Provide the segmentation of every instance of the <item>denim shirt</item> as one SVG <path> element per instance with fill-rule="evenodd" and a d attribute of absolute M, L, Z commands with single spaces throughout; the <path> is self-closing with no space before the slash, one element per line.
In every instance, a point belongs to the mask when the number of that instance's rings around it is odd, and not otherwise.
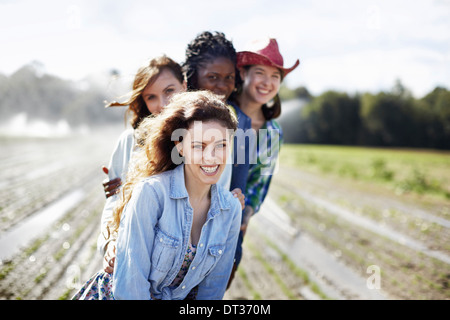
<path fill-rule="evenodd" d="M 249 139 L 244 139 L 243 135 L 250 133 L 246 130 L 251 129 L 251 120 L 235 103 L 228 101 L 228 102 L 235 110 L 238 121 L 238 129 L 242 129 L 240 133 L 236 133 L 234 138 L 233 161 L 233 167 L 232 171 L 231 178 L 230 190 L 237 188 L 241 189 L 243 193 L 245 193 L 247 180 L 250 164 L 250 159 L 252 150 L 256 148 L 255 140 Z M 239 161 L 240 153 L 244 156 L 244 161 Z M 239 134 L 244 134 L 240 136 Z"/>
<path fill-rule="evenodd" d="M 193 212 L 185 185 L 183 164 L 172 170 L 146 178 L 135 187 L 131 198 L 123 212 L 118 234 L 113 285 L 113 294 L 116 299 L 152 299 L 175 300 L 184 299 L 191 290 L 198 285 L 197 299 L 206 299 L 210 300 L 223 298 L 231 271 L 241 222 L 241 206 L 238 200 L 228 191 L 217 185 L 211 185 L 211 205 L 197 245 L 197 251 L 188 271 L 181 284 L 175 288 L 170 287 L 172 282 L 180 270 L 187 249 L 193 218 Z"/>
<path fill-rule="evenodd" d="M 110 180 L 120 177 L 122 181 L 124 183 L 126 179 L 126 174 L 128 170 L 129 163 L 132 158 L 132 154 L 136 148 L 134 134 L 134 129 L 126 129 L 120 136 L 111 157 L 110 162 L 108 167 L 109 171 L 108 176 Z M 100 253 L 104 255 L 107 243 L 114 240 L 111 236 L 107 241 L 105 234 L 108 234 L 106 230 L 108 223 L 112 220 L 114 208 L 120 197 L 120 193 L 117 193 L 107 198 L 105 204 L 102 214 L 101 223 L 101 232 L 98 237 L 97 244 L 97 248 Z M 232 170 L 231 157 L 231 153 L 227 159 L 227 163 L 218 183 L 228 190 L 230 186 Z M 243 193 L 246 189 L 242 189 Z"/>

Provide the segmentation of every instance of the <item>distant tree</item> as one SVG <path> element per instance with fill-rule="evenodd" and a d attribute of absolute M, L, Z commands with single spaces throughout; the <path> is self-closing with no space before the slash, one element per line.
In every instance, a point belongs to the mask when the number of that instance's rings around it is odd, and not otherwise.
<path fill-rule="evenodd" d="M 295 95 L 298 98 L 307 100 L 311 100 L 313 97 L 310 93 L 306 87 L 302 86 L 301 86 L 294 89 Z"/>
<path fill-rule="evenodd" d="M 367 94 L 363 95 L 361 102 L 361 111 L 360 116 L 364 128 L 369 134 L 369 138 L 365 142 L 369 144 L 388 146 L 413 146 L 416 144 L 415 139 L 417 136 L 414 112 L 414 104 L 412 98 L 405 98 L 396 94 L 382 92 L 376 95 Z"/>
<path fill-rule="evenodd" d="M 303 122 L 308 140 L 313 143 L 346 144 L 356 144 L 360 128 L 359 111 L 359 100 L 355 97 L 351 97 L 346 94 L 333 91 L 328 91 L 317 97 L 307 106 L 302 110 Z"/>
<path fill-rule="evenodd" d="M 407 99 L 412 97 L 412 95 L 409 89 L 406 88 L 402 83 L 400 79 L 397 79 L 394 84 L 394 85 L 391 90 L 391 93 L 396 96 L 400 98 Z"/>
<path fill-rule="evenodd" d="M 422 123 L 429 146 L 435 148 L 439 148 L 450 149 L 450 91 L 442 87 L 436 87 L 435 89 L 424 97 L 418 102 L 420 114 L 422 117 Z"/>
<path fill-rule="evenodd" d="M 294 90 L 293 90 L 288 87 L 283 83 L 282 83 L 280 87 L 279 93 L 280 99 L 286 101 L 286 100 L 290 100 L 296 98 Z"/>
<path fill-rule="evenodd" d="M 297 98 L 298 99 L 311 100 L 312 96 L 306 87 L 302 86 L 300 86 L 294 89 L 292 89 L 288 87 L 284 84 L 282 83 L 279 94 L 280 94 L 280 98 L 283 100 L 289 100 Z"/>
<path fill-rule="evenodd" d="M 5 119 L 5 118 L 8 113 L 6 102 L 5 100 L 9 85 L 9 81 L 8 77 L 3 74 L 0 73 L 0 119 Z"/>

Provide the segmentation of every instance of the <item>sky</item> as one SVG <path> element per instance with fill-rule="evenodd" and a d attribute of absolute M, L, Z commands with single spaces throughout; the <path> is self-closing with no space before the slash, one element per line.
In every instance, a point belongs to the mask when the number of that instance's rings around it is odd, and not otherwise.
<path fill-rule="evenodd" d="M 113 69 L 118 70 L 122 81 L 130 84 L 137 69 L 152 57 L 165 54 L 182 63 L 187 43 L 202 31 L 221 31 L 232 41 L 237 51 L 244 50 L 250 41 L 266 37 L 276 38 L 286 66 L 291 67 L 298 58 L 302 64 L 286 78 L 284 83 L 291 88 L 304 86 L 315 96 L 327 90 L 337 90 L 349 93 L 389 91 L 398 79 L 417 97 L 423 96 L 438 86 L 450 87 L 450 0 L 339 0 L 276 0 L 229 0 L 225 1 L 207 0 L 159 0 L 129 0 L 125 1 L 103 0 L 0 0 L 0 72 L 8 76 L 31 61 L 39 61 L 47 73 L 75 81 L 107 74 Z"/>

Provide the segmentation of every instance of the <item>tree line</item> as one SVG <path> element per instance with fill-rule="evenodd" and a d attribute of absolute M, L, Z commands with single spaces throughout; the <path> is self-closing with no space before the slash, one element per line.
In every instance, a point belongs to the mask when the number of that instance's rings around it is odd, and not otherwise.
<path fill-rule="evenodd" d="M 305 105 L 296 113 L 279 119 L 284 131 L 285 142 L 296 143 L 329 144 L 450 149 L 450 91 L 442 87 L 438 87 L 420 99 L 415 99 L 407 89 L 398 80 L 393 88 L 387 92 L 355 94 L 351 95 L 345 92 L 327 91 L 318 96 L 312 96 L 304 86 L 292 90 L 282 85 L 280 92 L 281 100 L 300 99 Z M 106 92 L 107 83 L 99 84 L 87 83 L 83 85 L 45 73 L 39 62 L 33 62 L 21 68 L 9 76 L 0 74 L 0 123 L 19 113 L 25 112 L 28 117 L 55 122 L 64 118 L 71 126 L 85 125 L 92 127 L 108 123 L 124 121 L 124 108 L 116 108 L 104 109 L 105 102 L 124 94 L 123 89 L 114 96 Z M 118 75 L 113 69 L 110 76 Z"/>
<path fill-rule="evenodd" d="M 311 96 L 305 88 L 297 88 L 295 92 L 302 92 L 302 96 L 296 95 L 307 102 L 295 116 L 290 115 L 280 119 L 286 143 L 296 143 L 327 144 L 391 147 L 431 148 L 436 149 L 450 149 L 450 91 L 442 87 L 437 87 L 425 96 L 419 99 L 413 97 L 407 88 L 397 81 L 393 88 L 386 92 L 357 94 L 351 95 L 345 92 L 327 91 L 316 97 Z M 289 92 L 287 96 L 292 97 L 295 93 Z"/>

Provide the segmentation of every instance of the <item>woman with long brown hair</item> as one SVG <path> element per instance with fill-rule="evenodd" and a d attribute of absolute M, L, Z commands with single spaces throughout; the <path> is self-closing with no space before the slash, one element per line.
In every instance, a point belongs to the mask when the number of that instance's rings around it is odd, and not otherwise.
<path fill-rule="evenodd" d="M 105 194 L 107 198 L 113 195 L 117 192 L 122 180 L 124 180 L 131 152 L 135 144 L 133 136 L 134 131 L 142 120 L 146 117 L 153 114 L 158 114 L 164 106 L 168 104 L 171 95 L 178 92 L 186 91 L 186 84 L 180 65 L 167 56 L 164 55 L 150 60 L 148 64 L 140 67 L 135 76 L 129 99 L 125 101 L 121 102 L 114 101 L 107 104 L 106 107 L 127 107 L 126 115 L 130 117 L 130 122 L 132 129 L 125 130 L 121 135 L 114 151 L 108 168 L 103 170 L 109 175 L 110 180 L 104 181 Z"/>
<path fill-rule="evenodd" d="M 131 124 L 133 128 L 125 131 L 120 137 L 112 156 L 109 167 L 103 170 L 108 173 L 109 178 L 103 182 L 107 199 L 102 216 L 102 232 L 111 217 L 114 204 L 118 197 L 116 194 L 125 178 L 132 152 L 137 144 L 134 135 L 134 130 L 145 117 L 159 113 L 168 102 L 172 94 L 178 92 L 186 90 L 186 85 L 191 90 L 208 90 L 217 94 L 226 100 L 231 93 L 235 86 L 235 74 L 236 52 L 231 41 L 227 40 L 224 34 L 218 33 L 203 32 L 191 42 L 186 50 L 186 60 L 183 66 L 184 75 L 182 69 L 176 62 L 165 56 L 152 59 L 148 65 L 140 68 L 136 75 L 131 94 L 129 100 L 121 103 L 115 102 L 111 103 L 106 107 L 128 106 L 127 112 L 131 117 Z M 113 239 L 105 240 L 104 233 L 99 236 L 97 245 L 98 249 L 105 257 L 104 265 L 105 271 L 113 272 L 115 256 Z M 232 175 L 230 163 L 224 170 L 219 183 L 233 193 L 235 197 L 239 198 L 243 207 L 244 203 L 242 191 L 242 186 L 231 182 Z M 242 126 L 241 116 L 238 112 L 239 126 Z M 187 83 L 183 80 L 185 75 Z"/>
<path fill-rule="evenodd" d="M 241 222 L 241 204 L 232 194 L 217 183 L 224 169 L 230 148 L 231 132 L 237 128 L 237 122 L 233 112 L 215 95 L 206 91 L 178 93 L 160 115 L 146 118 L 137 129 L 143 140 L 143 145 L 134 156 L 126 181 L 121 191 L 121 198 L 114 212 L 114 219 L 109 228 L 111 236 L 118 234 L 115 272 L 113 277 L 101 270 L 94 278 L 102 275 L 112 287 L 102 288 L 86 286 L 73 298 L 80 299 L 98 299 L 104 298 L 127 299 L 219 299 L 223 297 L 231 270 Z"/>
<path fill-rule="evenodd" d="M 101 233 L 98 238 L 97 245 L 98 250 L 104 257 L 104 267 L 106 271 L 113 272 L 115 256 L 115 248 L 114 239 L 104 237 L 107 233 L 106 227 L 112 216 L 113 209 L 119 197 L 117 193 L 122 183 L 125 179 L 132 153 L 136 149 L 137 143 L 135 135 L 135 130 L 143 119 L 148 116 L 159 114 L 164 107 L 168 104 L 170 99 L 173 94 L 186 91 L 186 85 L 180 65 L 169 57 L 164 55 L 152 59 L 138 70 L 135 76 L 131 92 L 127 101 L 119 102 L 115 101 L 106 105 L 106 107 L 127 107 L 126 113 L 130 119 L 131 129 L 126 129 L 120 136 L 113 151 L 108 168 L 102 169 L 107 173 L 109 178 L 103 183 L 107 199 L 102 213 L 101 224 Z"/>

